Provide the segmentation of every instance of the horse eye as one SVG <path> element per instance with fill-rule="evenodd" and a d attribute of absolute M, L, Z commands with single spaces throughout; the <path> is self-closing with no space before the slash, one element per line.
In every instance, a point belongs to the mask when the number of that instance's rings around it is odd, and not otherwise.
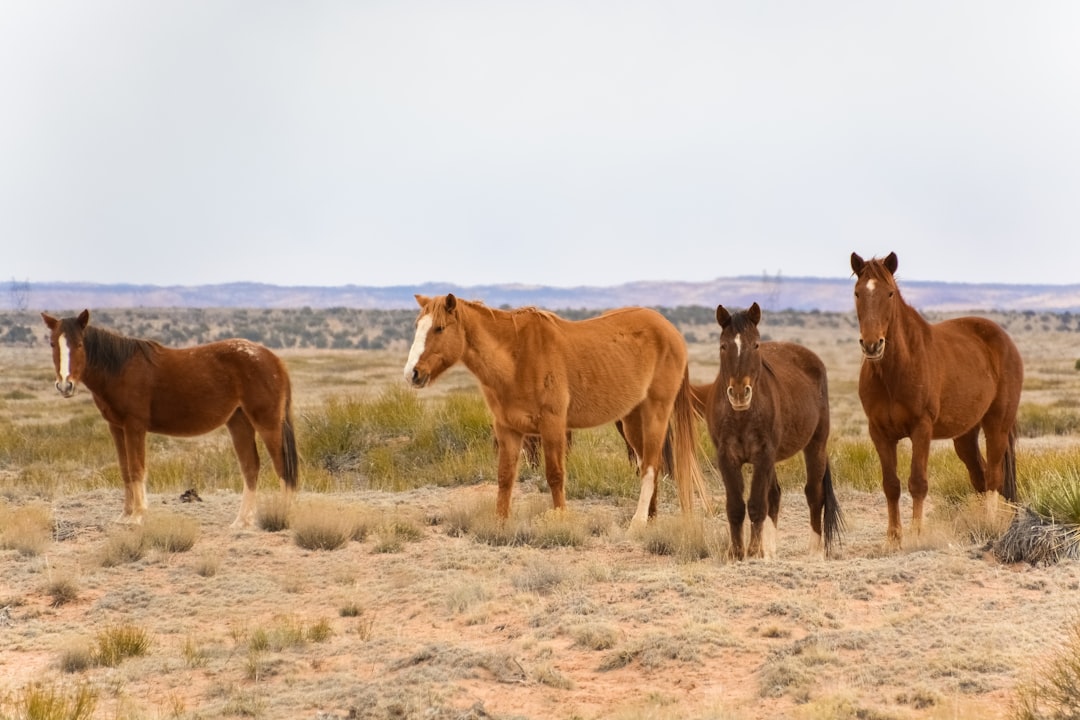
<path fill-rule="evenodd" d="M 434 332 L 437 334 L 441 334 L 444 330 L 444 326 L 438 326 L 434 328 Z"/>

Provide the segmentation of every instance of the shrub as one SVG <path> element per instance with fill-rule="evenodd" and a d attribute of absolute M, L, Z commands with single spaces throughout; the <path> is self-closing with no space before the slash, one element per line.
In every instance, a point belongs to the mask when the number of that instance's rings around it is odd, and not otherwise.
<path fill-rule="evenodd" d="M 101 550 L 100 557 L 100 564 L 104 567 L 113 567 L 140 560 L 146 555 L 146 539 L 142 526 L 134 528 L 125 528 L 109 536 Z"/>
<path fill-rule="evenodd" d="M 72 576 L 67 574 L 60 574 L 51 578 L 47 584 L 46 591 L 52 598 L 51 606 L 55 607 L 59 607 L 77 599 L 79 592 L 78 584 Z"/>
<path fill-rule="evenodd" d="M 81 684 L 71 690 L 66 690 L 60 687 L 35 683 L 23 689 L 17 700 L 17 717 L 27 720 L 88 720 L 94 716 L 98 700 L 98 691 L 87 684 Z"/>
<path fill-rule="evenodd" d="M 283 494 L 272 495 L 258 503 L 256 515 L 256 526 L 267 532 L 279 532 L 289 528 L 292 510 L 291 500 Z"/>
<path fill-rule="evenodd" d="M 349 518 L 327 502 L 313 502 L 297 508 L 290 523 L 294 541 L 297 546 L 310 550 L 335 550 L 345 545 L 352 537 L 353 529 Z"/>
<path fill-rule="evenodd" d="M 150 546 L 169 553 L 186 552 L 194 546 L 199 534 L 199 526 L 197 521 L 192 518 L 183 515 L 168 513 L 155 513 L 148 517 L 144 526 L 145 540 Z"/>
<path fill-rule="evenodd" d="M 148 651 L 150 644 L 150 638 L 147 632 L 138 626 L 127 624 L 123 624 L 107 628 L 99 633 L 96 638 L 97 644 L 95 658 L 96 664 L 107 667 L 115 667 L 126 658 L 142 656 Z"/>
<path fill-rule="evenodd" d="M 1055 720 L 1059 718 L 1075 718 L 1080 707 L 1080 623 L 1074 622 L 1068 630 L 1063 644 L 1045 661 L 1037 666 L 1028 678 L 1017 684 L 1011 710 L 1013 720 Z"/>
<path fill-rule="evenodd" d="M 43 505 L 31 505 L 13 508 L 0 504 L 0 549 L 13 549 L 25 556 L 36 556 L 43 553 L 51 538 L 53 519 L 50 509 Z"/>

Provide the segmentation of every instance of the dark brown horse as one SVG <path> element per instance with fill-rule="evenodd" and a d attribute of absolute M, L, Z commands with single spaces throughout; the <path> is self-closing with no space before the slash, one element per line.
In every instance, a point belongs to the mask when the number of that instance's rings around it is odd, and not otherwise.
<path fill-rule="evenodd" d="M 593 427 L 621 419 L 624 437 L 639 459 L 642 485 L 632 525 L 642 524 L 656 513 L 658 486 L 665 446 L 672 450 L 674 475 L 683 512 L 690 512 L 695 487 L 705 502 L 704 479 L 696 457 L 694 414 L 691 403 L 686 344 L 680 332 L 657 312 L 642 308 L 624 308 L 576 323 L 534 308 L 500 311 L 450 295 L 435 297 L 415 296 L 419 305 L 415 340 L 404 369 L 405 380 L 421 389 L 459 361 L 477 378 L 494 419 L 498 450 L 498 517 L 508 517 L 524 437 L 538 435 L 543 449 L 545 474 L 555 508 L 565 508 L 565 459 L 568 430 Z"/>
<path fill-rule="evenodd" d="M 911 470 L 908 485 L 912 500 L 912 530 L 919 533 L 928 486 L 927 467 L 931 440 L 951 438 L 976 490 L 986 494 L 988 512 L 994 512 L 999 492 L 1009 501 L 1015 500 L 1015 427 L 1023 377 L 1023 364 L 1019 350 L 1001 327 L 985 318 L 963 317 L 932 324 L 905 302 L 894 278 L 898 263 L 895 253 L 866 261 L 852 252 L 851 267 L 856 276 L 855 299 L 863 358 L 858 391 L 868 421 L 869 433 L 880 460 L 883 488 L 888 504 L 888 541 L 899 548 L 903 537 L 899 509 L 901 485 L 897 472 L 897 442 L 910 437 L 912 450 Z M 982 456 L 979 444 L 980 428 L 985 435 L 986 457 Z"/>
<path fill-rule="evenodd" d="M 147 508 L 146 493 L 145 437 L 148 432 L 177 436 L 197 436 L 227 425 L 245 481 L 243 498 L 234 526 L 251 527 L 256 512 L 255 495 L 260 464 L 255 435 L 261 437 L 289 498 L 297 485 L 298 459 L 291 417 L 291 383 L 285 364 L 266 347 L 238 338 L 182 349 L 170 349 L 152 341 L 127 337 L 89 325 L 89 313 L 86 309 L 77 317 L 60 319 L 41 313 L 49 329 L 57 389 L 64 397 L 73 397 L 80 382 L 88 389 L 111 431 L 125 488 L 124 510 L 118 521 L 140 523 Z"/>
<path fill-rule="evenodd" d="M 732 556 L 740 560 L 744 558 L 743 531 L 745 516 L 749 514 L 751 529 L 747 554 L 751 557 L 775 558 L 776 534 L 781 492 L 774 465 L 802 450 L 807 477 L 804 489 L 810 512 L 811 550 L 830 556 L 843 528 L 843 518 L 834 493 L 827 451 L 830 422 L 826 370 L 820 358 L 805 347 L 788 342 L 762 342 L 757 327 L 762 314 L 757 302 L 747 310 L 731 314 L 723 305 L 717 306 L 716 317 L 721 329 L 718 376 L 705 397 L 704 408 L 710 435 L 717 451 L 717 462 L 725 487 Z M 752 465 L 752 477 L 748 503 L 744 501 L 743 465 Z"/>

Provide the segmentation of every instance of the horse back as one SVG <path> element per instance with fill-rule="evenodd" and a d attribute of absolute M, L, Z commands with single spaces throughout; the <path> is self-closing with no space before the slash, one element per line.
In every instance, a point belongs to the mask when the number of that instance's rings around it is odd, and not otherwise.
<path fill-rule="evenodd" d="M 127 414 L 132 422 L 144 425 L 151 432 L 173 435 L 199 435 L 223 424 L 240 408 L 252 419 L 276 418 L 279 423 L 284 417 L 291 394 L 290 380 L 284 362 L 267 348 L 247 340 L 232 339 L 184 348 L 170 348 L 157 345 L 147 357 L 135 357 L 123 368 L 118 385 L 124 387 L 125 407 L 116 409 Z M 111 392 L 112 403 L 116 403 L 119 393 Z"/>
<path fill-rule="evenodd" d="M 551 316 L 534 318 L 518 331 L 517 366 L 516 371 L 518 391 L 528 396 L 524 402 L 545 406 L 565 403 L 568 426 L 573 428 L 598 426 L 624 416 L 652 393 L 675 396 L 679 391 L 687 364 L 687 349 L 681 333 L 658 312 L 645 308 L 621 308 L 587 320 L 571 321 Z"/>
<path fill-rule="evenodd" d="M 804 448 L 814 436 L 827 437 L 829 429 L 829 406 L 827 373 L 823 361 L 812 351 L 802 345 L 786 342 L 764 342 L 761 346 L 763 365 L 763 374 L 767 379 L 764 389 L 774 399 L 778 414 L 777 422 L 781 438 L 779 454 L 781 458 L 789 457 Z"/>

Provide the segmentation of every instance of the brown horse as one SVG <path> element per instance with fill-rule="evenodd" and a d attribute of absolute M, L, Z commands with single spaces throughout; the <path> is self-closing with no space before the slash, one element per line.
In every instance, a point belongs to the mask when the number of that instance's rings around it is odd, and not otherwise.
<path fill-rule="evenodd" d="M 744 559 L 743 530 L 745 516 L 749 514 L 751 527 L 748 556 L 774 558 L 781 492 L 774 465 L 802 450 L 807 477 L 804 489 L 810 512 L 811 550 L 830 556 L 843 528 L 843 517 L 834 493 L 827 451 L 830 423 L 826 369 L 819 357 L 803 346 L 785 342 L 761 342 L 757 326 L 762 314 L 756 302 L 747 310 L 732 314 L 720 304 L 715 312 L 721 330 L 718 374 L 703 404 L 710 435 L 717 451 L 717 463 L 726 489 L 726 509 L 731 539 L 731 554 L 736 560 Z M 748 505 L 744 500 L 743 465 L 753 465 Z"/>
<path fill-rule="evenodd" d="M 931 324 L 903 299 L 894 277 L 898 264 L 896 253 L 866 261 L 852 252 L 851 267 L 856 276 L 855 297 L 863 359 L 859 382 L 859 395 L 868 420 L 869 433 L 881 463 L 883 489 L 888 503 L 888 541 L 899 548 L 903 532 L 899 514 L 900 480 L 897 474 L 897 442 L 902 438 L 911 438 L 912 458 L 908 486 L 912 499 L 912 530 L 919 533 L 928 486 L 927 467 L 931 440 L 951 438 L 976 490 L 986 494 L 988 512 L 995 510 L 999 491 L 1008 501 L 1016 500 L 1015 457 L 1016 419 L 1023 378 L 1023 365 L 1019 351 L 1004 330 L 992 321 L 976 317 L 963 317 Z M 986 457 L 982 456 L 979 444 L 980 428 L 985 435 Z"/>
<path fill-rule="evenodd" d="M 565 459 L 568 430 L 593 427 L 621 419 L 624 437 L 639 460 L 642 487 L 632 525 L 641 524 L 656 514 L 658 483 L 665 446 L 673 451 L 673 468 L 683 512 L 690 512 L 695 487 L 705 502 L 704 479 L 695 454 L 694 414 L 691 404 L 686 345 L 680 332 L 657 312 L 643 308 L 624 308 L 582 321 L 569 321 L 539 309 L 498 310 L 449 295 L 435 297 L 415 296 L 420 308 L 416 324 L 416 336 L 403 372 L 406 380 L 421 389 L 459 361 L 476 377 L 492 414 L 498 446 L 498 517 L 507 518 L 523 440 L 528 434 L 540 436 L 544 459 L 544 468 L 555 508 L 565 508 Z"/>
<path fill-rule="evenodd" d="M 291 384 L 285 364 L 266 347 L 238 338 L 182 349 L 167 348 L 154 341 L 131 338 L 89 325 L 89 311 L 85 310 L 77 317 L 60 319 L 41 313 L 49 329 L 57 389 L 64 397 L 73 397 L 80 382 L 89 390 L 112 435 L 125 488 L 124 510 L 118 521 L 141 523 L 146 509 L 145 437 L 148 432 L 177 436 L 199 436 L 226 424 L 246 483 L 235 526 L 251 527 L 256 511 L 255 498 L 260 462 L 255 435 L 261 436 L 289 499 L 297 486 L 298 458 L 291 417 Z"/>

